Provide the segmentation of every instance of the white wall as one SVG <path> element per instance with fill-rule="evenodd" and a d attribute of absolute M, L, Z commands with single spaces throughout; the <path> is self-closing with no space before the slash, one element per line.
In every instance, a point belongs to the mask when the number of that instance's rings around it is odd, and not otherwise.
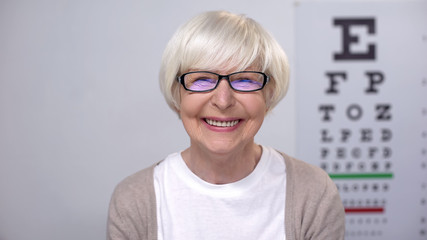
<path fill-rule="evenodd" d="M 114 1 L 20 0 L 1 0 L 0 5 L 0 234 L 0 240 L 93 239 L 104 239 L 108 202 L 114 187 L 122 178 L 161 159 L 171 152 L 179 151 L 188 145 L 188 138 L 180 122 L 173 112 L 168 109 L 158 88 L 157 77 L 161 55 L 166 43 L 177 27 L 192 16 L 202 11 L 222 9 L 238 13 L 245 13 L 258 21 L 274 34 L 284 48 L 293 66 L 293 3 L 289 0 L 235 0 L 199 1 L 193 0 L 171 1 L 156 1 L 138 0 Z M 257 138 L 258 142 L 278 148 L 290 154 L 295 153 L 294 83 L 291 87 L 287 97 L 266 120 Z"/>

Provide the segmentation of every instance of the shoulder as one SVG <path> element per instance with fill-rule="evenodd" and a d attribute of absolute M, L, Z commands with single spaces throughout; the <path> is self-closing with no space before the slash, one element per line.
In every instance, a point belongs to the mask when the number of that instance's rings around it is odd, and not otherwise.
<path fill-rule="evenodd" d="M 308 163 L 281 153 L 284 158 L 286 166 L 288 178 L 292 182 L 294 182 L 294 184 L 303 185 L 310 183 L 310 184 L 314 184 L 318 187 L 330 181 L 330 179 L 328 175 L 325 171 L 318 167 Z"/>
<path fill-rule="evenodd" d="M 153 176 L 155 167 L 158 164 L 156 164 L 149 167 L 139 171 L 129 176 L 124 179 L 116 186 L 112 196 L 112 202 L 116 202 L 117 206 L 130 207 L 130 205 L 141 205 L 137 202 L 149 202 L 154 194 Z"/>
<path fill-rule="evenodd" d="M 155 192 L 153 182 L 153 175 L 156 164 L 127 177 L 117 185 L 112 195 L 109 208 L 107 228 L 107 239 L 113 240 L 120 239 L 149 239 L 156 234 L 157 225 L 156 220 L 156 205 Z"/>
<path fill-rule="evenodd" d="M 299 201 L 303 200 L 313 202 L 324 200 L 326 196 L 339 196 L 335 183 L 331 180 L 328 174 L 322 169 L 318 167 L 287 155 L 282 153 L 285 161 L 287 178 L 287 194 L 289 194 L 289 197 Z"/>
<path fill-rule="evenodd" d="M 286 188 L 286 217 L 287 238 L 292 239 L 343 239 L 345 226 L 344 209 L 337 189 L 334 183 L 326 172 L 320 168 L 282 153 L 286 166 L 287 181 Z"/>
<path fill-rule="evenodd" d="M 148 186 L 153 183 L 153 176 L 154 170 L 156 165 L 153 165 L 149 167 L 141 170 L 129 176 L 124 179 L 117 185 L 115 189 L 115 194 L 116 192 L 121 193 L 133 193 L 135 194 Z"/>

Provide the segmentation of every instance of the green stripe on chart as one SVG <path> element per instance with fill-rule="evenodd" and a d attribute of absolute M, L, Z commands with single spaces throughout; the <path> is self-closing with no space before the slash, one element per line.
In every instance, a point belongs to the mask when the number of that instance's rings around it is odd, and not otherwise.
<path fill-rule="evenodd" d="M 342 174 L 329 174 L 330 178 L 335 179 L 389 179 L 393 178 L 393 173 L 344 173 Z"/>

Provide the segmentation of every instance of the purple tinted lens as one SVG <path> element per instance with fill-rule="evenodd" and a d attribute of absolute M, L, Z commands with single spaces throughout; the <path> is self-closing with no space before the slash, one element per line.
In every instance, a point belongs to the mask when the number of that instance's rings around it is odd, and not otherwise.
<path fill-rule="evenodd" d="M 243 79 L 239 80 L 233 81 L 231 83 L 234 89 L 242 91 L 251 91 L 256 90 L 262 88 L 263 84 L 262 82 L 252 80 L 248 79 Z"/>
<path fill-rule="evenodd" d="M 214 79 L 208 78 L 210 79 L 203 78 L 205 79 L 199 79 L 192 81 L 194 82 L 187 83 L 187 88 L 193 91 L 205 91 L 213 89 L 215 86 L 217 81 Z"/>

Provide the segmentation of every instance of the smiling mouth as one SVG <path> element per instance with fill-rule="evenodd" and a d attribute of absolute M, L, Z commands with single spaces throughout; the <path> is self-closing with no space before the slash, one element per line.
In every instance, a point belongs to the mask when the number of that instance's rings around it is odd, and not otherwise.
<path fill-rule="evenodd" d="M 212 126 L 221 127 L 232 127 L 238 124 L 239 120 L 227 121 L 220 121 L 209 119 L 204 119 L 206 123 Z"/>

